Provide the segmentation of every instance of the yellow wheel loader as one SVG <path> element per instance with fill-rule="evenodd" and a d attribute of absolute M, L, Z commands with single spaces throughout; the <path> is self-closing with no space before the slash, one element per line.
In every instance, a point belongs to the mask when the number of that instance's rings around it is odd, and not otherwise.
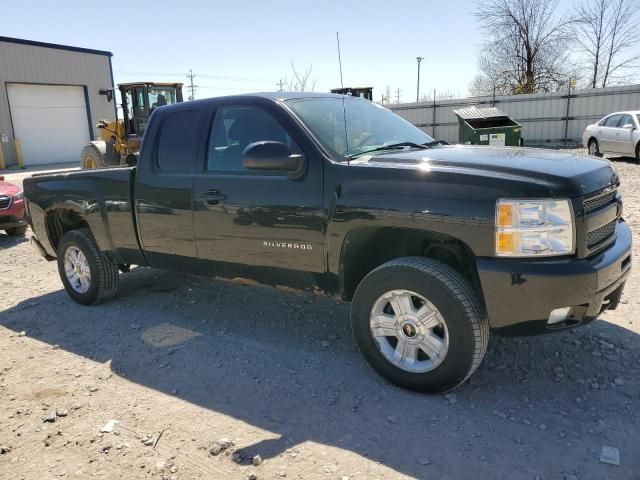
<path fill-rule="evenodd" d="M 123 119 L 118 119 L 116 114 L 116 121 L 101 120 L 97 126 L 101 131 L 101 139 L 92 141 L 81 150 L 81 169 L 91 169 L 123 165 L 127 156 L 132 153 L 138 152 L 150 116 L 156 108 L 183 101 L 181 83 L 167 83 L 137 82 L 117 85 L 120 92 Z"/>

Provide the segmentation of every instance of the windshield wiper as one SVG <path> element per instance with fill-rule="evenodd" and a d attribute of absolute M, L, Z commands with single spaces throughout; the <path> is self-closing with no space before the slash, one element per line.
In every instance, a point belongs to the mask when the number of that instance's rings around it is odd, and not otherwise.
<path fill-rule="evenodd" d="M 430 148 L 430 144 L 419 144 L 412 142 L 401 142 L 393 144 L 385 145 L 371 149 L 359 152 L 346 156 L 350 159 L 370 153 L 388 150 L 393 150 L 405 148 L 407 147 L 421 149 L 426 149 Z"/>
<path fill-rule="evenodd" d="M 428 147 L 432 147 L 440 145 L 451 145 L 451 143 L 444 140 L 433 140 L 435 141 L 428 142 L 423 145 L 426 145 Z"/>

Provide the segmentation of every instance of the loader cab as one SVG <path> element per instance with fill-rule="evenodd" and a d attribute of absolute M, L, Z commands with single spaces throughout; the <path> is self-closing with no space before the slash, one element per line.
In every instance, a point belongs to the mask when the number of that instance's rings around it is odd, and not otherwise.
<path fill-rule="evenodd" d="M 178 83 L 146 83 L 132 83 L 119 85 L 125 132 L 127 137 L 137 137 L 141 139 L 148 123 L 150 116 L 156 109 L 166 105 L 182 102 L 182 84 Z"/>

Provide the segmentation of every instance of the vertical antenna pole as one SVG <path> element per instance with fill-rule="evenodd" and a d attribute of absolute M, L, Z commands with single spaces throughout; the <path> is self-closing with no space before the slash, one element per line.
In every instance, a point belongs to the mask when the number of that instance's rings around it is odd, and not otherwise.
<path fill-rule="evenodd" d="M 347 158 L 347 163 L 350 164 L 349 153 L 348 133 L 347 126 L 346 110 L 344 92 L 343 90 L 342 102 L 343 106 L 343 117 L 345 129 L 345 155 Z M 339 65 L 340 75 L 341 89 L 345 90 L 344 89 L 342 68 L 341 55 L 339 35 L 339 32 L 336 32 Z"/>
<path fill-rule="evenodd" d="M 341 86 L 342 90 L 344 88 L 343 79 L 342 65 L 341 58 L 341 53 L 339 36 L 339 32 L 336 32 L 337 43 L 338 55 L 339 62 L 340 78 Z"/>

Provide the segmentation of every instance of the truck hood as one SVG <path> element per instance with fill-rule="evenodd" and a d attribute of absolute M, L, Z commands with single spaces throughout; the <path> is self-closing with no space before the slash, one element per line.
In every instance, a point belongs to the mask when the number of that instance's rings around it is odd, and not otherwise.
<path fill-rule="evenodd" d="M 417 150 L 363 157 L 356 162 L 365 162 L 372 167 L 405 168 L 427 171 L 448 171 L 471 175 L 499 178 L 534 183 L 547 188 L 550 195 L 570 197 L 584 195 L 618 183 L 618 177 L 610 161 L 594 157 L 561 151 L 532 148 L 469 146 L 445 146 L 426 150 Z"/>
<path fill-rule="evenodd" d="M 0 181 L 0 195 L 6 195 L 13 196 L 17 194 L 21 191 L 20 187 L 17 186 L 8 182 L 2 181 Z"/>

